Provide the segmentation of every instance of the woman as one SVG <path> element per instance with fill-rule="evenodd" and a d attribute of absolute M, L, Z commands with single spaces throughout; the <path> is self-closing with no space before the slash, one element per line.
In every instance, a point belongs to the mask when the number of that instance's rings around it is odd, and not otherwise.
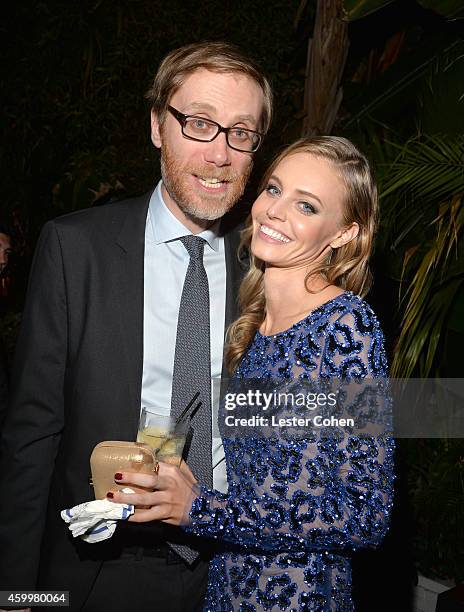
<path fill-rule="evenodd" d="M 231 544 L 229 551 L 214 557 L 210 569 L 206 611 L 290 610 L 353 610 L 349 553 L 358 547 L 378 545 L 386 531 L 392 500 L 393 462 L 393 441 L 379 426 L 383 420 L 373 418 L 376 433 L 363 438 L 353 429 L 338 438 L 312 428 L 298 437 L 275 434 L 223 435 L 230 491 L 226 495 L 197 485 L 186 465 L 181 469 L 161 464 L 158 475 L 150 476 L 123 474 L 118 482 L 135 482 L 158 490 L 131 497 L 116 493 L 113 500 L 153 506 L 131 518 L 136 521 L 159 520 L 176 524 L 199 536 L 221 539 Z M 263 180 L 261 192 L 252 209 L 251 222 L 244 234 L 244 243 L 251 248 L 251 267 L 240 288 L 241 316 L 229 329 L 228 361 L 236 383 L 250 379 L 306 382 L 315 381 L 379 381 L 387 374 L 382 332 L 371 308 L 358 296 L 366 293 L 370 283 L 368 264 L 377 217 L 377 192 L 367 161 L 348 140 L 332 136 L 300 140 L 287 148 L 273 161 Z M 350 397 L 353 406 L 361 392 Z"/>

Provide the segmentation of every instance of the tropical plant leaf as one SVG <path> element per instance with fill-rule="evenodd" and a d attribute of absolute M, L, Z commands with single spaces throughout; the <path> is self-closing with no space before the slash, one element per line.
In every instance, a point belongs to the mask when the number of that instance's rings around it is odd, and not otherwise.
<path fill-rule="evenodd" d="M 457 581 L 462 580 L 462 569 L 460 562 L 464 545 L 463 532 L 460 527 L 464 519 L 464 444 L 462 439 L 406 440 L 404 447 L 409 454 L 408 459 L 409 467 L 408 482 L 411 499 L 415 511 L 416 549 L 419 553 L 418 558 L 419 568 L 428 575 L 432 574 L 443 577 L 452 577 Z M 436 545 L 430 547 L 430 541 L 434 541 Z"/>
<path fill-rule="evenodd" d="M 415 137 L 406 142 L 399 150 L 398 156 L 391 166 L 388 179 L 382 187 L 381 197 L 384 198 L 401 188 L 413 191 L 416 197 L 437 201 L 463 189 L 464 185 L 464 137 L 460 135 L 453 139 L 446 138 L 442 136 L 435 136 Z"/>
<path fill-rule="evenodd" d="M 395 0 L 344 0 L 343 4 L 349 21 L 357 20 L 367 16 L 380 10 Z M 444 16 L 449 19 L 457 19 L 464 16 L 464 8 L 461 0 L 417 0 L 424 8 L 433 10 L 439 14 Z"/>
<path fill-rule="evenodd" d="M 394 1 L 395 0 L 344 0 L 343 4 L 349 21 L 353 21 L 362 18 L 381 9 Z"/>
<path fill-rule="evenodd" d="M 450 19 L 456 19 L 464 17 L 464 8 L 462 0 L 418 0 L 419 4 L 420 4 L 425 8 L 430 9 Z"/>
<path fill-rule="evenodd" d="M 396 62 L 374 80 L 370 85 L 353 89 L 351 101 L 345 94 L 345 102 L 351 110 L 350 116 L 344 124 L 344 129 L 359 129 L 367 118 L 401 127 L 404 116 L 411 115 L 404 112 L 404 107 L 410 105 L 415 121 L 404 124 L 403 128 L 411 136 L 425 119 L 428 129 L 423 132 L 432 133 L 445 132 L 450 134 L 461 133 L 453 128 L 453 124 L 461 125 L 462 93 L 462 67 L 464 48 L 464 43 L 461 39 L 452 41 L 444 48 L 441 38 L 431 36 L 429 43 L 400 61 Z"/>
<path fill-rule="evenodd" d="M 435 136 L 416 136 L 401 146 L 391 143 L 391 147 L 398 150 L 397 158 L 388 166 L 388 173 L 384 171 L 380 192 L 386 224 L 391 228 L 392 235 L 391 244 L 393 249 L 397 249 L 413 232 L 417 228 L 433 219 L 436 215 L 435 210 L 439 201 L 450 201 L 455 195 L 464 193 L 464 136 L 458 136 L 451 138 L 437 135 Z"/>
<path fill-rule="evenodd" d="M 427 377 L 432 370 L 450 311 L 457 295 L 464 285 L 464 264 L 461 273 L 456 273 L 454 263 L 458 256 L 457 248 L 464 231 L 464 219 L 463 194 L 453 196 L 450 201 L 442 204 L 433 225 L 436 229 L 436 236 L 416 270 L 410 285 L 403 298 L 406 303 L 400 333 L 392 366 L 392 376 L 408 378 L 418 369 L 420 376 Z M 406 271 L 413 256 L 417 251 L 417 245 L 405 252 L 402 279 L 404 284 Z"/>

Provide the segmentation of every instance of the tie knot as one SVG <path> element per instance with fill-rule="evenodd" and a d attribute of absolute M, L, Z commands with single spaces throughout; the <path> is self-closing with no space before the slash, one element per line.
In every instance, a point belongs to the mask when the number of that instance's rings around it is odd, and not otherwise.
<path fill-rule="evenodd" d="M 179 238 L 184 245 L 190 256 L 191 260 L 203 260 L 203 257 L 205 241 L 204 239 L 198 236 L 193 235 L 190 235 Z"/>

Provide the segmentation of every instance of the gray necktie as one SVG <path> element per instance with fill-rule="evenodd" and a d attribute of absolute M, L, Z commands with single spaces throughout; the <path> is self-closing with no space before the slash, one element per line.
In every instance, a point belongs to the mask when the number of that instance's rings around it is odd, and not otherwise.
<path fill-rule="evenodd" d="M 203 264 L 204 240 L 198 236 L 190 235 L 180 239 L 190 255 L 190 259 L 183 287 L 178 318 L 172 388 L 171 413 L 176 419 L 195 393 L 200 392 L 198 400 L 202 402 L 191 423 L 193 432 L 187 459 L 188 465 L 199 482 L 212 489 L 212 430 L 211 395 L 210 325 L 209 290 L 207 275 Z M 197 556 L 196 552 L 184 546 L 171 545 L 186 561 L 193 562 Z"/>

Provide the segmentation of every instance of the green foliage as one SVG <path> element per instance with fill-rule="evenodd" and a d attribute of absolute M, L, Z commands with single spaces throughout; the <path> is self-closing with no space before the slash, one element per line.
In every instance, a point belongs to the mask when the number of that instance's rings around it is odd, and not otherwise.
<path fill-rule="evenodd" d="M 426 221 L 430 215 L 430 209 L 436 209 L 438 203 L 464 191 L 464 135 L 455 137 L 429 136 L 425 135 L 411 138 L 402 145 L 392 144 L 399 154 L 388 166 L 388 173 L 382 185 L 381 199 L 386 201 L 383 211 L 387 222 L 392 231 L 392 248 L 395 249 L 415 230 L 416 226 Z M 403 205 L 404 200 L 408 200 L 408 206 Z"/>
<path fill-rule="evenodd" d="M 351 21 L 360 19 L 378 11 L 396 0 L 344 0 L 344 7 L 347 14 L 347 18 Z M 417 0 L 424 8 L 433 10 L 449 19 L 456 19 L 464 16 L 464 9 L 461 0 Z"/>
<path fill-rule="evenodd" d="M 455 357 L 446 354 L 449 323 L 464 290 L 463 232 L 464 210 L 462 203 L 464 192 L 464 130 L 459 131 L 463 115 L 462 80 L 464 73 L 464 43 L 448 42 L 443 50 L 432 49 L 432 54 L 417 56 L 420 71 L 409 61 L 406 67 L 394 65 L 391 69 L 399 79 L 381 75 L 380 80 L 385 86 L 384 91 L 377 83 L 367 89 L 368 106 L 354 112 L 347 124 L 348 135 L 353 136 L 356 130 L 362 130 L 362 136 L 356 134 L 358 141 L 369 153 L 377 168 L 381 198 L 381 226 L 377 247 L 394 280 L 399 283 L 400 293 L 397 307 L 400 333 L 396 345 L 392 370 L 393 375 L 401 377 L 446 375 L 448 365 Z M 412 74 L 418 75 L 408 94 L 398 84 Z M 403 113 L 399 115 L 396 110 L 396 99 L 404 101 Z"/>
<path fill-rule="evenodd" d="M 21 321 L 21 313 L 9 312 L 0 317 L 0 338 L 8 360 L 11 363 L 18 334 Z"/>
<path fill-rule="evenodd" d="M 407 457 L 410 468 L 408 480 L 412 504 L 414 509 L 415 541 L 419 570 L 428 575 L 444 578 L 453 578 L 458 582 L 464 580 L 464 567 L 462 563 L 462 552 L 464 548 L 464 531 L 461 527 L 464 523 L 464 441 L 459 439 L 450 440 L 413 440 L 403 441 L 402 447 L 406 449 Z"/>
<path fill-rule="evenodd" d="M 399 377 L 410 377 L 417 371 L 421 377 L 426 377 L 437 371 L 437 350 L 445 335 L 450 312 L 456 298 L 464 283 L 464 261 L 462 257 L 458 258 L 457 253 L 458 244 L 462 241 L 462 232 L 464 225 L 464 208 L 462 204 L 462 195 L 457 195 L 441 206 L 439 215 L 436 221 L 436 237 L 422 245 L 413 246 L 405 255 L 404 266 L 405 272 L 403 281 L 409 266 L 413 268 L 413 277 L 405 294 L 406 305 L 401 330 L 392 367 L 392 375 Z M 422 262 L 415 268 L 410 265 L 413 260 L 412 255 L 417 256 L 419 250 L 426 252 L 422 254 Z"/>
<path fill-rule="evenodd" d="M 425 8 L 435 11 L 449 19 L 455 19 L 464 17 L 464 7 L 461 0 L 418 0 L 421 5 Z"/>
<path fill-rule="evenodd" d="M 373 161 L 378 175 L 381 198 L 381 225 L 377 242 L 377 257 L 399 288 L 398 300 L 391 303 L 398 331 L 393 355 L 392 376 L 415 377 L 462 376 L 464 281 L 464 101 L 462 86 L 464 79 L 464 44 L 461 40 L 443 34 L 444 30 L 430 30 L 419 45 L 413 43 L 418 30 L 404 29 L 403 43 L 406 51 L 368 83 L 356 83 L 345 86 L 347 119 L 339 125 L 339 132 L 354 139 Z M 407 450 L 406 463 L 410 501 L 415 517 L 415 556 L 418 568 L 425 575 L 463 580 L 464 460 L 464 444 L 462 440 L 438 440 L 401 440 L 401 448 Z M 455 16 L 450 2 L 435 2 L 429 7 L 449 18 Z M 374 65 L 376 54 L 371 51 L 365 65 Z"/>
<path fill-rule="evenodd" d="M 383 8 L 395 0 L 343 0 L 344 7 L 347 14 L 347 18 L 351 21 L 360 19 Z"/>
<path fill-rule="evenodd" d="M 458 134 L 464 134 L 464 97 L 463 93 L 464 73 L 464 63 L 463 58 L 464 44 L 461 40 L 453 43 L 442 52 L 435 53 L 430 62 L 426 76 L 422 83 L 417 106 L 421 132 L 432 134 L 447 134 L 451 136 Z"/>
<path fill-rule="evenodd" d="M 3 57 L 2 86 L 8 93 L 5 106 L 6 121 L 1 140 L 0 159 L 8 170 L 3 180 L 4 211 L 19 210 L 24 223 L 37 229 L 47 218 L 89 205 L 102 187 L 122 188 L 129 193 L 139 193 L 150 188 L 159 177 L 158 160 L 149 136 L 149 114 L 144 95 L 163 56 L 174 48 L 194 41 L 222 39 L 238 44 L 261 64 L 263 70 L 271 76 L 276 93 L 277 115 L 274 134 L 268 141 L 273 147 L 281 142 L 281 130 L 299 103 L 295 91 L 302 88 L 301 78 L 286 69 L 295 44 L 293 25 L 299 0 L 258 0 L 252 3 L 242 1 L 227 3 L 210 0 L 191 4 L 176 0 L 170 2 L 133 0 L 67 2 L 31 0 L 9 6 L 3 20 L 3 36 L 10 42 Z M 279 27 L 272 27 L 277 14 Z"/>
<path fill-rule="evenodd" d="M 464 227 L 464 136 L 451 137 L 422 135 L 411 138 L 404 143 L 388 141 L 389 147 L 381 147 L 381 158 L 377 161 L 381 179 L 382 237 L 379 247 L 385 256 L 394 263 L 390 266 L 401 286 L 399 303 L 401 316 L 400 332 L 396 345 L 391 375 L 399 377 L 446 375 L 446 365 L 450 358 L 444 353 L 450 316 L 464 287 L 463 231 Z M 376 150 L 380 143 L 371 142 L 371 151 Z"/>
<path fill-rule="evenodd" d="M 464 45 L 461 40 L 444 40 L 440 32 L 427 35 L 427 45 L 420 45 L 410 50 L 405 58 L 394 63 L 369 84 L 357 85 L 347 84 L 346 88 L 345 103 L 349 111 L 349 117 L 343 124 L 343 129 L 355 137 L 358 132 L 370 128 L 369 123 L 374 123 L 393 132 L 402 142 L 419 132 L 455 134 L 464 132 L 464 99 L 462 95 L 462 82 L 464 78 L 464 65 L 463 59 Z M 404 36 L 407 44 L 412 36 L 408 33 Z"/>

